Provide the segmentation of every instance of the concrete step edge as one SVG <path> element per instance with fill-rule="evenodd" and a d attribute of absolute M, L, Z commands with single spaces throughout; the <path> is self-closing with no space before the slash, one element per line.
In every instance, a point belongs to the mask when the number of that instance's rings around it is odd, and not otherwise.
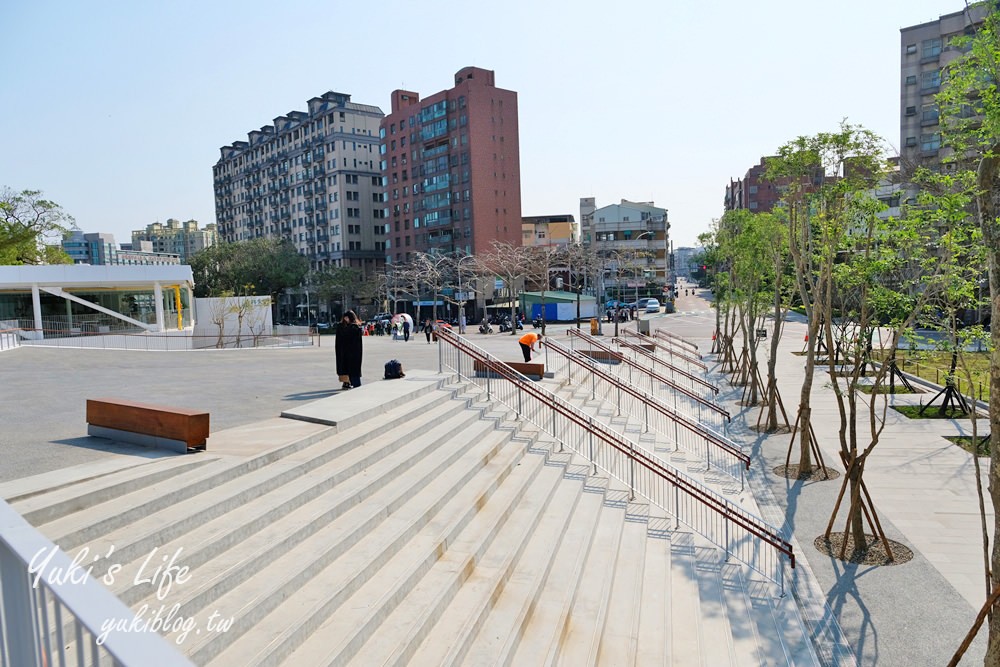
<path fill-rule="evenodd" d="M 439 491 L 432 504 L 421 515 L 427 519 L 388 539 L 384 536 L 376 556 L 365 558 L 363 553 L 346 554 L 319 575 L 328 579 L 324 589 L 332 592 L 322 596 L 299 595 L 272 609 L 271 616 L 279 619 L 289 607 L 294 620 L 277 629 L 273 636 L 259 638 L 258 647 L 235 647 L 226 656 L 240 656 L 241 662 L 277 664 L 295 651 L 297 656 L 317 650 L 324 654 L 326 649 L 312 649 L 314 641 L 327 648 L 332 631 L 327 627 L 337 610 L 343 608 L 376 574 L 381 580 L 393 560 L 401 558 L 418 561 L 418 569 L 431 566 L 446 553 L 447 546 L 460 539 L 469 524 L 477 519 L 484 509 L 507 505 L 512 501 L 506 495 L 520 493 L 519 487 L 526 487 L 542 467 L 538 464 L 524 466 L 522 450 L 508 446 L 506 434 L 496 431 L 500 456 L 494 456 L 473 475 Z M 308 661 L 311 665 L 320 663 L 319 657 L 314 655 Z M 346 649 L 347 639 L 336 644 Z M 227 664 L 220 655 L 219 664 Z M 371 600 L 365 600 L 363 606 L 369 605 Z"/>

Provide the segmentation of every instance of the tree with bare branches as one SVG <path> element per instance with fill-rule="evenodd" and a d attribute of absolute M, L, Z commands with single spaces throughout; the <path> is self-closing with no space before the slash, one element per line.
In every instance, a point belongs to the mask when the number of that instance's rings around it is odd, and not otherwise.
<path fill-rule="evenodd" d="M 493 241 L 490 251 L 477 256 L 480 274 L 484 276 L 493 276 L 501 278 L 504 284 L 504 289 L 509 299 L 510 319 L 512 324 L 511 335 L 517 335 L 516 318 L 516 296 L 523 287 L 523 276 L 530 272 L 531 255 L 528 248 L 521 246 L 516 246 L 505 242 Z"/>

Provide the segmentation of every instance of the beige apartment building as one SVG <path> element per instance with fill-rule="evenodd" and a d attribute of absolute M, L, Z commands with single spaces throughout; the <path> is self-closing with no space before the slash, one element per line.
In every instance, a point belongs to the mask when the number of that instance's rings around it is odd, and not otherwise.
<path fill-rule="evenodd" d="M 352 267 L 370 275 L 384 264 L 386 252 L 386 209 L 380 159 L 379 125 L 385 114 L 376 106 L 353 103 L 349 95 L 331 91 L 309 100 L 307 111 L 292 111 L 274 119 L 273 123 L 249 132 L 247 141 L 236 141 L 220 149 L 222 155 L 213 168 L 218 240 L 228 242 L 260 238 L 288 239 L 310 262 L 311 268 Z"/>
<path fill-rule="evenodd" d="M 561 214 L 559 215 L 535 216 L 522 217 L 522 246 L 548 247 L 565 247 L 579 242 L 579 235 L 573 214 Z"/>
<path fill-rule="evenodd" d="M 163 223 L 157 222 L 147 225 L 146 229 L 133 231 L 131 235 L 133 248 L 143 247 L 144 242 L 151 243 L 151 252 L 175 254 L 179 256 L 181 264 L 189 264 L 191 257 L 198 252 L 216 243 L 216 225 L 212 223 L 207 224 L 204 229 L 200 229 L 197 221 L 191 220 L 182 222 L 172 218 Z"/>

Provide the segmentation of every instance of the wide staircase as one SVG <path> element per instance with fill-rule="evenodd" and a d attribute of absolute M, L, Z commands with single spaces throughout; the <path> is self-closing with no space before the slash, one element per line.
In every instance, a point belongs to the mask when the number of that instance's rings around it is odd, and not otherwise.
<path fill-rule="evenodd" d="M 139 614 L 170 616 L 164 635 L 197 665 L 745 665 L 817 665 L 816 655 L 791 597 L 656 507 L 650 505 L 497 399 L 491 388 L 436 374 L 410 372 L 405 380 L 374 383 L 255 425 L 213 435 L 208 452 L 150 462 L 49 489 L 23 489 L 7 499 L 26 519 L 71 556 L 85 552 L 90 572 Z M 68 641 L 66 664 L 92 664 L 87 657 L 77 663 L 72 640 Z"/>

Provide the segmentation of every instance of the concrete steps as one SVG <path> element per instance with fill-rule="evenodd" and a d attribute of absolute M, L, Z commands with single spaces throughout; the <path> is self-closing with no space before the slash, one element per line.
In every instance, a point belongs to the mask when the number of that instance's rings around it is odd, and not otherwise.
<path fill-rule="evenodd" d="M 673 521 L 604 475 L 501 404 L 485 402 L 475 386 L 453 385 L 413 393 L 397 383 L 390 389 L 396 393 L 362 420 L 352 411 L 324 417 L 325 408 L 305 406 L 297 411 L 314 428 L 269 448 L 247 442 L 244 456 L 237 438 L 215 454 L 167 458 L 43 492 L 24 493 L 14 504 L 59 545 L 113 554 L 95 564 L 94 576 L 114 573 L 110 588 L 134 609 L 177 606 L 176 616 L 195 621 L 195 631 L 172 627 L 166 634 L 197 665 L 613 665 L 692 664 L 703 665 L 814 664 L 814 656 L 792 608 L 774 603 L 775 588 L 752 577 L 694 534 L 676 530 Z M 187 580 L 173 580 L 167 590 L 142 578 L 171 556 L 190 570 Z M 605 405 L 593 405 L 630 436 L 643 437 L 633 419 L 617 419 Z M 350 392 L 350 400 L 374 399 L 380 388 L 376 383 Z M 209 618 L 225 624 L 225 631 L 208 631 Z"/>

